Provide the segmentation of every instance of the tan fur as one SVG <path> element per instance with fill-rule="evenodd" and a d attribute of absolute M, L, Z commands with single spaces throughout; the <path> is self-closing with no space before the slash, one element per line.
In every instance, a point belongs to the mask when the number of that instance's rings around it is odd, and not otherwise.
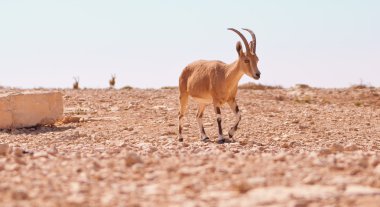
<path fill-rule="evenodd" d="M 238 60 L 230 64 L 227 64 L 221 61 L 210 61 L 202 60 L 196 61 L 186 66 L 179 78 L 180 105 L 179 116 L 179 132 L 180 140 L 182 140 L 181 135 L 181 118 L 185 115 L 188 99 L 188 95 L 198 102 L 200 106 L 213 103 L 214 107 L 219 107 L 227 102 L 231 103 L 235 103 L 238 83 L 242 76 L 245 74 L 253 78 L 258 79 L 260 76 L 257 66 L 258 58 L 253 52 L 253 48 L 247 48 L 247 44 L 245 44 L 247 53 L 242 52 L 242 47 L 240 42 L 237 42 L 236 49 L 239 56 Z M 249 60 L 249 64 L 245 62 Z M 202 109 L 199 113 L 203 113 Z"/>

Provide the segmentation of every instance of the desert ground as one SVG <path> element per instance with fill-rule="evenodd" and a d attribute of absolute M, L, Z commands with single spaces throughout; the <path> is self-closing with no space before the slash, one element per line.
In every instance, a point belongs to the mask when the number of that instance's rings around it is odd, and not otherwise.
<path fill-rule="evenodd" d="M 243 117 L 234 138 L 229 143 L 218 144 L 213 141 L 217 138 L 216 117 L 211 106 L 207 107 L 204 118 L 205 129 L 212 142 L 204 143 L 199 140 L 199 130 L 195 117 L 197 104 L 191 100 L 185 121 L 184 142 L 177 142 L 178 93 L 176 88 L 148 89 L 84 89 L 80 90 L 60 89 L 64 97 L 64 118 L 52 126 L 41 126 L 22 129 L 0 130 L 0 143 L 9 145 L 9 152 L 0 154 L 0 206 L 232 206 L 292 206 L 296 207 L 317 206 L 380 206 L 380 88 L 357 86 L 340 89 L 321 89 L 300 85 L 289 88 L 270 87 L 248 84 L 239 89 L 237 99 Z M 227 105 L 222 108 L 223 127 L 225 135 L 234 122 L 234 116 Z M 1 88 L 0 93 L 21 91 L 18 89 Z"/>

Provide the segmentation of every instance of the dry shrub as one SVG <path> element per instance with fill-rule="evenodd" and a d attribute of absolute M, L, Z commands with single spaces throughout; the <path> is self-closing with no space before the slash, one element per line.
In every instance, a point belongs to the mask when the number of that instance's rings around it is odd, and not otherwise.
<path fill-rule="evenodd" d="M 295 102 L 300 103 L 307 104 L 311 104 L 313 102 L 312 97 L 308 96 L 304 96 L 300 97 L 296 97 L 294 100 Z"/>
<path fill-rule="evenodd" d="M 125 90 L 130 90 L 134 88 L 131 86 L 127 86 L 129 85 L 123 87 L 120 89 Z"/>
<path fill-rule="evenodd" d="M 311 88 L 309 85 L 305 84 L 297 84 L 296 83 L 295 88 L 302 89 L 307 89 Z"/>
<path fill-rule="evenodd" d="M 174 86 L 163 86 L 165 87 L 161 87 L 161 89 L 178 89 L 178 87 Z"/>
<path fill-rule="evenodd" d="M 350 86 L 350 89 L 364 89 L 371 88 L 364 84 L 356 84 L 358 85 L 354 85 Z"/>
<path fill-rule="evenodd" d="M 280 86 L 269 86 L 260 84 L 256 84 L 251 82 L 249 83 L 243 84 L 238 86 L 239 89 L 243 89 L 258 90 L 265 90 L 278 89 L 282 89 L 282 87 Z"/>

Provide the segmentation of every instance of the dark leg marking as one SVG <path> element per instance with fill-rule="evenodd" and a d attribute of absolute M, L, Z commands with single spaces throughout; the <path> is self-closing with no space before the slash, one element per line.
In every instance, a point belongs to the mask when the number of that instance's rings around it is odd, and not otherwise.
<path fill-rule="evenodd" d="M 234 126 L 232 127 L 231 128 L 228 133 L 230 139 L 231 138 L 232 138 L 234 134 L 237 130 L 238 129 L 238 125 L 241 119 L 240 111 L 238 106 L 235 101 L 230 103 L 229 102 L 232 111 L 234 111 L 236 117 L 236 121 Z"/>
<path fill-rule="evenodd" d="M 222 135 L 222 129 L 221 122 L 221 118 L 217 118 L 218 128 L 219 135 Z"/>
<path fill-rule="evenodd" d="M 179 114 L 179 125 L 178 129 L 179 135 L 179 139 L 177 139 L 181 142 L 183 142 L 182 131 L 182 125 L 181 120 L 183 117 L 183 115 L 181 114 Z"/>
<path fill-rule="evenodd" d="M 217 143 L 222 144 L 225 142 L 225 138 L 224 140 L 223 135 L 222 129 L 221 122 L 222 121 L 220 115 L 221 117 L 221 111 L 219 107 L 216 107 L 216 111 L 218 118 L 217 116 L 218 130 L 219 136 L 217 142 Z"/>

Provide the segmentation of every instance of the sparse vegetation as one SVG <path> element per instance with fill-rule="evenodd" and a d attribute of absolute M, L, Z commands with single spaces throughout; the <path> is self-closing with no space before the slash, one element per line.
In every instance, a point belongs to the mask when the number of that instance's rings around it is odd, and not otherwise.
<path fill-rule="evenodd" d="M 368 86 L 363 84 L 356 84 L 358 85 L 354 85 L 350 86 L 350 89 L 361 89 L 372 88 Z"/>
<path fill-rule="evenodd" d="M 355 84 L 350 86 L 350 89 L 361 89 L 374 88 L 374 87 L 366 85 L 368 84 L 363 83 L 362 79 L 359 84 Z"/>
<path fill-rule="evenodd" d="M 130 90 L 134 88 L 131 86 L 127 86 L 129 85 L 123 87 L 120 89 L 125 90 Z"/>
<path fill-rule="evenodd" d="M 306 95 L 307 96 L 299 96 L 294 99 L 295 102 L 300 103 L 307 104 L 311 104 L 313 101 L 311 97 Z"/>
<path fill-rule="evenodd" d="M 163 86 L 165 87 L 161 87 L 161 89 L 178 89 L 178 87 L 174 86 Z"/>
<path fill-rule="evenodd" d="M 299 89 L 307 89 L 311 88 L 309 85 L 305 84 L 296 84 L 295 87 Z"/>
<path fill-rule="evenodd" d="M 282 87 L 280 86 L 271 86 L 259 84 L 256 84 L 251 82 L 249 83 L 243 84 L 238 86 L 239 89 L 243 89 L 258 90 L 265 90 L 278 89 L 282 89 Z"/>

